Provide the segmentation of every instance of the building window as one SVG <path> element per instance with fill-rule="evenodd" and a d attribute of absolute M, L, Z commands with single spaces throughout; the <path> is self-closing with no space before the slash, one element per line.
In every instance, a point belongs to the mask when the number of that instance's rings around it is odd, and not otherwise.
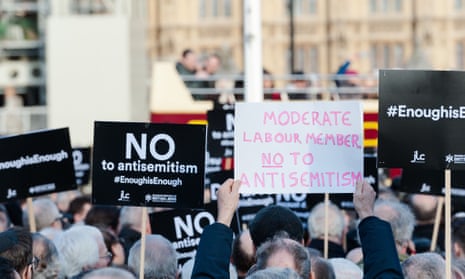
<path fill-rule="evenodd" d="M 456 59 L 456 65 L 457 69 L 464 69 L 465 67 L 464 47 L 464 46 L 463 42 L 457 42 L 456 45 L 456 56 L 455 61 Z"/>
<path fill-rule="evenodd" d="M 232 15 L 231 8 L 231 0 L 223 0 L 224 14 L 225 17 L 230 17 Z"/>
<path fill-rule="evenodd" d="M 230 0 L 199 0 L 199 17 L 202 18 L 213 18 L 230 17 L 232 14 L 232 1 Z"/>
<path fill-rule="evenodd" d="M 370 12 L 373 13 L 387 13 L 398 12 L 402 11 L 403 1 L 401 0 L 369 0 Z M 415 1 L 417 0 L 413 0 L 411 1 Z"/>
<path fill-rule="evenodd" d="M 370 50 L 371 62 L 371 66 L 373 69 L 386 68 L 391 68 L 402 67 L 404 63 L 404 46 L 400 43 L 376 43 L 371 45 Z"/>
<path fill-rule="evenodd" d="M 207 14 L 206 9 L 206 1 L 208 0 L 199 0 L 199 17 L 201 18 L 205 18 Z"/>
<path fill-rule="evenodd" d="M 404 64 L 404 50 L 403 45 L 399 43 L 394 45 L 393 54 L 393 61 L 395 63 L 390 66 L 394 67 L 402 67 Z"/>
<path fill-rule="evenodd" d="M 378 8 L 377 7 L 377 0 L 370 0 L 370 11 L 373 13 L 377 12 Z"/>
<path fill-rule="evenodd" d="M 292 70 L 304 70 L 304 69 L 306 62 L 305 55 L 305 51 L 303 47 L 297 47 L 294 54 L 294 69 Z"/>
<path fill-rule="evenodd" d="M 309 52 L 309 58 L 308 69 L 306 69 L 307 74 L 309 72 L 318 73 L 319 71 L 319 60 L 318 49 L 315 45 L 315 47 L 310 47 Z"/>
<path fill-rule="evenodd" d="M 402 4 L 403 4 L 402 0 L 395 0 L 395 11 L 399 12 L 402 11 Z"/>
<path fill-rule="evenodd" d="M 218 1 L 220 0 L 212 0 L 212 4 L 211 8 L 212 12 L 212 17 L 218 17 L 219 13 L 219 5 Z"/>
<path fill-rule="evenodd" d="M 293 11 L 295 16 L 303 15 L 316 14 L 317 12 L 317 1 L 319 0 L 287 0 L 293 2 Z M 288 4 L 289 6 L 289 1 Z"/>
<path fill-rule="evenodd" d="M 455 9 L 460 10 L 463 8 L 463 0 L 455 0 L 454 3 Z"/>

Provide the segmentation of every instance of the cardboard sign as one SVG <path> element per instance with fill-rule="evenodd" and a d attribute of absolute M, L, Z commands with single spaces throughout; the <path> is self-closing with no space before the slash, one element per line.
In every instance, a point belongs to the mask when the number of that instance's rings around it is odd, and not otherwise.
<path fill-rule="evenodd" d="M 20 199 L 42 195 L 57 192 L 76 189 L 76 182 L 75 178 L 69 133 L 68 128 L 59 129 L 35 132 L 15 136 L 0 138 L 0 201 L 4 201 Z"/>
<path fill-rule="evenodd" d="M 364 159 L 364 179 L 373 187 L 376 192 L 378 192 L 378 176 L 377 159 L 375 155 L 369 154 L 365 154 Z M 339 208 L 347 210 L 354 210 L 353 198 L 353 194 L 334 194 L 329 197 L 331 202 L 339 206 Z M 324 201 L 324 194 L 313 194 L 311 195 L 307 195 L 307 201 L 308 209 L 310 210 L 317 204 Z"/>
<path fill-rule="evenodd" d="M 355 182 L 363 177 L 363 148 L 362 115 L 361 103 L 352 101 L 330 102 L 320 102 L 284 103 L 236 103 L 235 124 L 235 177 L 242 180 L 241 193 L 353 193 L 355 186 Z"/>
<path fill-rule="evenodd" d="M 205 157 L 205 140 L 206 128 L 202 125 L 133 123 L 111 122 L 95 122 L 94 138 L 92 198 L 95 204 L 118 205 L 151 206 L 178 208 L 202 208 L 203 204 Z"/>
<path fill-rule="evenodd" d="M 447 168 L 456 169 L 465 169 L 465 136 L 463 132 L 465 125 L 465 96 L 463 92 L 465 88 L 465 71 L 431 71 L 409 70 L 381 70 L 379 76 L 379 145 L 378 149 L 379 167 L 420 168 L 443 170 Z"/>
<path fill-rule="evenodd" d="M 85 185 L 89 183 L 90 177 L 91 147 L 86 147 L 88 148 L 73 148 L 72 153 L 75 172 L 76 182 L 78 186 L 80 186 Z"/>

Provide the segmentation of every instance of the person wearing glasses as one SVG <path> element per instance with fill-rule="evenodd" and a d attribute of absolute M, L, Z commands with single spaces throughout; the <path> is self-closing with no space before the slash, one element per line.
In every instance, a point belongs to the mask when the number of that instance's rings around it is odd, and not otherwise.
<path fill-rule="evenodd" d="M 79 276 L 91 270 L 108 266 L 111 261 L 112 255 L 106 248 L 101 232 L 95 227 L 87 225 L 77 225 L 63 232 L 55 241 L 56 248 L 61 253 L 60 270 L 61 276 L 64 276 L 68 278 L 73 278 L 73 276 Z"/>
<path fill-rule="evenodd" d="M 32 233 L 33 241 L 33 252 L 34 258 L 33 263 L 36 264 L 34 271 L 34 279 L 57 278 L 59 271 L 59 257 L 58 252 L 53 242 L 49 239 L 40 233 Z"/>

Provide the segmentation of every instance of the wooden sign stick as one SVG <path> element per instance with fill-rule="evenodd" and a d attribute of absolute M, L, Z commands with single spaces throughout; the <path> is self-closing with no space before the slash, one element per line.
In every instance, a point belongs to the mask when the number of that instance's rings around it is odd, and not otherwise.
<path fill-rule="evenodd" d="M 445 173 L 445 250 L 446 272 L 446 279 L 452 279 L 451 270 L 451 258 L 452 254 L 451 245 L 451 170 L 446 168 Z"/>
<path fill-rule="evenodd" d="M 324 230 L 324 258 L 327 259 L 328 259 L 328 247 L 329 229 L 329 193 L 325 193 L 325 197 L 324 201 L 325 207 L 325 211 Z"/>
<path fill-rule="evenodd" d="M 444 204 L 444 199 L 443 197 L 439 197 L 436 210 L 435 222 L 434 225 L 432 237 L 430 248 L 430 251 L 433 252 L 436 250 L 438 234 L 439 230 L 441 217 L 442 213 L 442 208 Z"/>
<path fill-rule="evenodd" d="M 147 215 L 147 208 L 143 206 L 142 211 L 142 217 L 141 215 L 142 221 L 141 241 L 140 258 L 139 278 L 140 279 L 144 279 L 145 256 L 146 241 L 146 237 Z"/>
<path fill-rule="evenodd" d="M 34 211 L 33 202 L 31 197 L 30 197 L 26 199 L 27 203 L 28 212 L 28 216 L 30 231 L 31 233 L 35 233 L 37 231 L 36 226 Z"/>

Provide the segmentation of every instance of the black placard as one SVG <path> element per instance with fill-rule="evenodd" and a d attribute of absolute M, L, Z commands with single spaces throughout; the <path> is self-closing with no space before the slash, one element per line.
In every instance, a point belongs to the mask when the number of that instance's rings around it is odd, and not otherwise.
<path fill-rule="evenodd" d="M 179 209 L 150 213 L 150 220 L 152 233 L 162 235 L 172 242 L 178 256 L 178 265 L 182 266 L 187 261 L 191 258 L 194 257 L 204 228 L 209 225 L 215 222 L 217 215 L 217 206 L 215 202 L 210 204 L 206 205 L 205 209 L 201 210 Z M 230 226 L 235 233 L 239 232 L 237 218 L 235 215 Z"/>
<path fill-rule="evenodd" d="M 234 165 L 233 159 L 234 157 L 234 110 L 230 109 L 218 109 L 207 112 L 208 125 L 207 140 L 207 156 L 206 179 L 206 187 L 215 188 L 228 178 L 232 177 Z"/>
<path fill-rule="evenodd" d="M 76 180 L 77 185 L 80 186 L 88 184 L 90 179 L 91 157 L 91 150 L 90 146 L 85 148 L 73 148 L 72 153 L 75 172 Z"/>
<path fill-rule="evenodd" d="M 436 195 L 444 195 L 445 179 L 444 171 L 421 169 L 403 169 L 399 187 L 397 190 L 409 193 L 416 193 Z M 451 196 L 465 197 L 465 171 L 454 171 L 451 176 Z"/>
<path fill-rule="evenodd" d="M 407 168 L 422 168 L 440 170 L 447 168 L 456 169 L 465 169 L 465 135 L 463 131 L 465 126 L 465 79 L 465 71 L 431 71 L 409 70 L 381 70 L 379 74 L 379 116 L 378 145 L 379 167 Z"/>
<path fill-rule="evenodd" d="M 58 129 L 34 132 L 15 136 L 0 138 L 0 201 L 5 201 L 37 196 L 52 193 L 76 189 L 76 184 L 70 140 L 68 128 Z"/>
<path fill-rule="evenodd" d="M 295 193 L 291 194 L 275 194 L 275 204 L 281 206 L 286 207 L 293 211 L 300 220 L 302 224 L 303 228 L 307 228 L 308 219 L 310 212 L 307 203 L 307 194 L 303 193 Z"/>
<path fill-rule="evenodd" d="M 247 228 L 249 223 L 255 216 L 258 211 L 263 208 L 267 206 L 275 203 L 275 195 L 267 194 L 241 194 L 239 202 L 238 213 L 239 223 L 242 229 Z"/>
<path fill-rule="evenodd" d="M 93 203 L 112 205 L 153 206 L 176 208 L 202 208 L 204 191 L 205 147 L 206 126 L 200 125 L 138 123 L 116 122 L 95 122 L 92 176 L 92 195 Z"/>

